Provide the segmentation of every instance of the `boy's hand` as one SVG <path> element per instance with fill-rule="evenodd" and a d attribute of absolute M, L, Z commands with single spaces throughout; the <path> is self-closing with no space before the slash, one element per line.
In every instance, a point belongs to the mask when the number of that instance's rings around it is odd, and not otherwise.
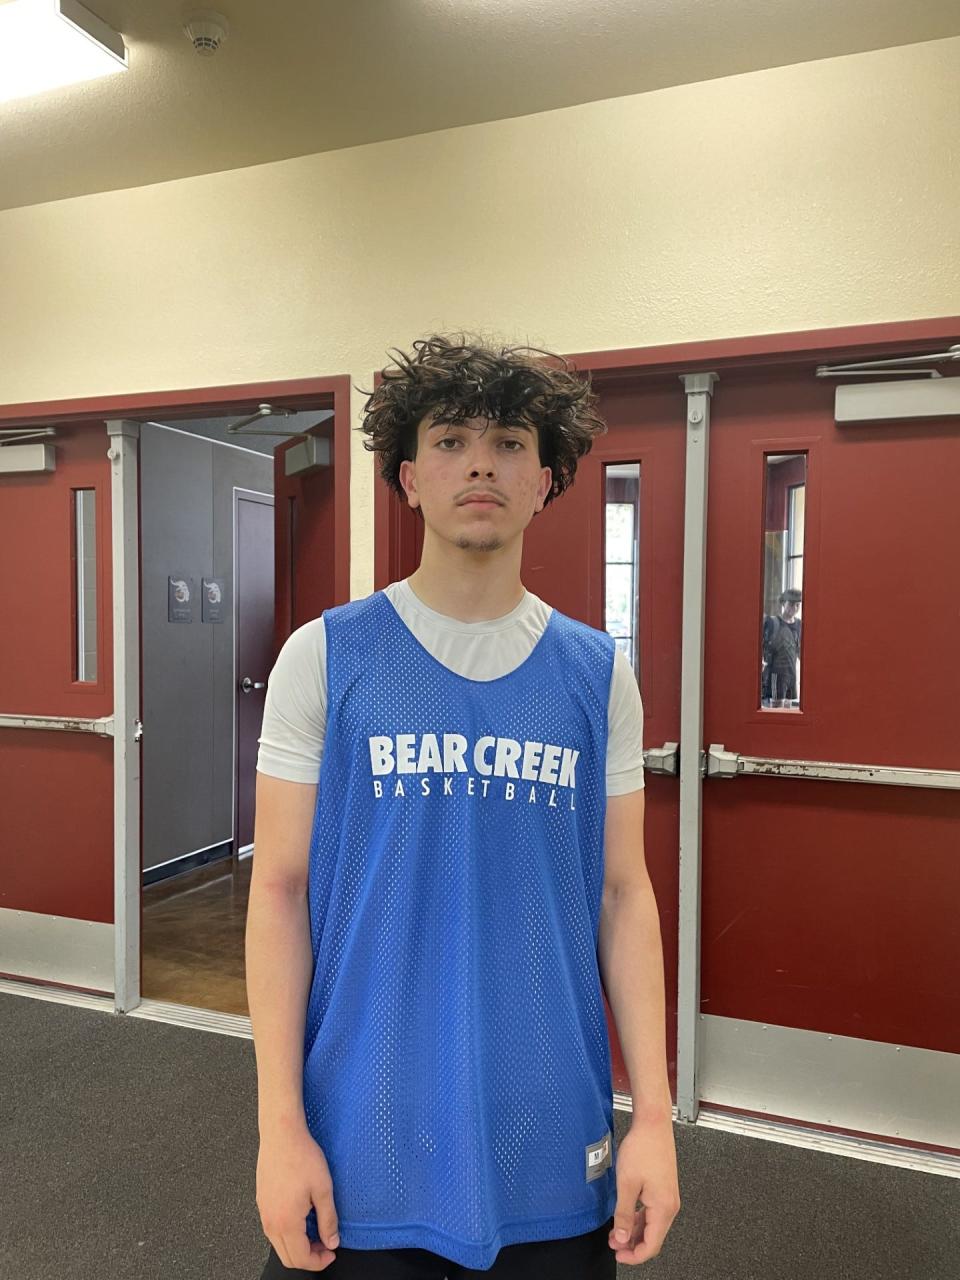
<path fill-rule="evenodd" d="M 335 1249 L 339 1247 L 338 1222 L 329 1167 L 322 1150 L 305 1127 L 261 1134 L 256 1177 L 256 1200 L 264 1232 L 285 1268 L 322 1272 L 335 1261 Z M 307 1235 L 305 1222 L 311 1206 L 315 1207 L 321 1241 L 311 1241 Z"/>
<path fill-rule="evenodd" d="M 616 1162 L 617 1201 L 613 1228 L 608 1239 L 618 1262 L 627 1265 L 644 1263 L 658 1255 L 680 1205 L 675 1145 L 671 1121 L 645 1122 L 636 1120 L 618 1146 Z M 621 1241 L 618 1232 L 625 1233 Z"/>

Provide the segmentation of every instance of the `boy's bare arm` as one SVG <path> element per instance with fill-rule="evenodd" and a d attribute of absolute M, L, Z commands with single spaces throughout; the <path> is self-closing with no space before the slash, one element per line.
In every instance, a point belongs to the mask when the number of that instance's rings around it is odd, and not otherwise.
<path fill-rule="evenodd" d="M 308 852 L 318 786 L 292 782 L 257 773 L 255 843 L 245 939 L 247 992 L 257 1066 L 260 1134 L 278 1127 L 305 1128 L 302 1091 L 303 1049 L 306 1009 L 312 972 L 312 960 L 307 899 Z"/>
<path fill-rule="evenodd" d="M 281 780 L 258 772 L 254 855 L 246 931 L 246 968 L 247 990 L 257 1066 L 260 1146 L 257 1169 L 257 1202 L 263 1229 L 285 1268 L 320 1272 L 333 1264 L 339 1243 L 337 1214 L 330 1170 L 323 1152 L 308 1130 L 303 1103 L 304 1031 L 313 964 L 308 911 L 308 857 L 318 786 Z M 312 1205 L 316 1212 L 320 1239 L 312 1242 L 306 1233 L 306 1218 Z"/>

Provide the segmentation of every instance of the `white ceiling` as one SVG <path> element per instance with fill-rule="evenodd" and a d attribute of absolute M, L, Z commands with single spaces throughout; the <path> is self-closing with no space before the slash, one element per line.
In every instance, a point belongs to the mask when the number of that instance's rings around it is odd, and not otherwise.
<path fill-rule="evenodd" d="M 87 6 L 125 36 L 131 69 L 125 74 L 0 105 L 0 209 L 219 171 L 364 143 L 515 116 L 744 72 L 960 34 L 960 4 L 955 0 L 547 0 L 223 0 L 210 0 L 230 21 L 230 38 L 213 58 L 198 57 L 182 30 L 182 17 L 196 7 L 178 0 L 86 0 Z"/>

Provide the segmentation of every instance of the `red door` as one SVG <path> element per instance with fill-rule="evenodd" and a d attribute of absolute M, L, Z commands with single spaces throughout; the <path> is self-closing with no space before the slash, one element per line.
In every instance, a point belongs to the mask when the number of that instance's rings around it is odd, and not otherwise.
<path fill-rule="evenodd" d="M 710 447 L 704 745 L 763 760 L 799 760 L 960 771 L 960 669 L 957 664 L 960 437 L 955 420 L 836 426 L 833 416 L 835 381 L 817 380 L 812 366 L 779 373 L 722 373 L 713 398 Z M 735 1104 L 740 1083 L 766 1111 L 796 1116 L 807 1086 L 800 1079 L 781 1085 L 790 1038 L 770 1034 L 784 1027 L 871 1042 L 866 1048 L 808 1038 L 808 1072 L 823 1051 L 835 1077 L 850 1068 L 850 1097 L 888 1087 L 891 1115 L 910 1113 L 920 1077 L 906 1090 L 893 1056 L 910 1048 L 960 1053 L 960 795 L 956 790 L 762 775 L 708 778 L 704 783 L 701 1011 L 716 1020 L 717 1055 L 731 1042 L 732 1020 L 739 1020 L 739 1058 L 714 1072 L 707 1043 L 701 1081 L 704 1100 Z M 790 581 L 801 582 L 799 684 L 786 699 L 766 697 L 761 675 L 763 626 Z M 845 1108 L 835 1099 L 833 1124 L 866 1132 L 900 1133 L 884 1125 L 882 1105 Z M 857 1079 L 852 1052 L 865 1055 L 867 1078 Z M 812 1099 L 804 1118 L 831 1123 Z M 950 1063 L 932 1057 L 917 1065 L 939 1071 Z M 770 1052 L 753 1053 L 763 1029 Z M 785 634 L 780 618 L 766 628 Z"/>
<path fill-rule="evenodd" d="M 635 656 L 644 708 L 644 747 L 660 747 L 679 740 L 685 402 L 682 388 L 675 376 L 594 383 L 600 395 L 599 410 L 610 428 L 579 463 L 574 485 L 532 520 L 525 533 L 522 574 L 525 586 L 562 612 L 613 634 L 636 634 Z M 659 907 L 664 948 L 668 1060 L 672 1092 L 676 1085 L 678 866 L 678 779 L 649 772 L 646 779 L 646 859 Z M 638 518 L 635 556 L 636 600 L 631 619 L 621 607 L 627 588 L 625 523 L 629 527 L 631 498 Z M 629 1082 L 614 1022 L 607 1007 L 615 1091 L 629 1093 Z"/>
<path fill-rule="evenodd" d="M 816 379 L 813 365 L 740 372 L 723 367 L 713 393 L 710 430 L 703 753 L 713 744 L 758 761 L 756 776 L 704 778 L 700 951 L 688 961 L 700 970 L 698 1102 L 930 1146 L 960 1145 L 934 1116 L 944 1113 L 960 1047 L 960 951 L 956 905 L 960 898 L 960 797 L 954 789 L 774 776 L 777 759 L 960 771 L 960 679 L 950 643 L 958 621 L 956 551 L 960 543 L 960 441 L 955 422 L 836 427 L 832 418 L 835 383 Z M 533 520 L 524 535 L 524 585 L 564 612 L 617 634 L 626 624 L 610 583 L 623 582 L 623 551 L 613 547 L 626 472 L 639 473 L 636 612 L 625 629 L 636 632 L 647 751 L 679 740 L 686 431 L 686 397 L 676 373 L 594 381 L 609 430 L 580 463 L 573 488 Z M 677 1089 L 679 781 L 647 770 L 646 856 L 660 911 L 665 963 L 668 1061 L 672 1092 Z M 615 1027 L 608 1009 L 615 1089 L 630 1090 Z M 793 611 L 780 605 L 791 590 L 801 595 Z"/>
<path fill-rule="evenodd" d="M 110 477 L 105 426 L 99 422 L 58 425 L 54 439 L 56 466 L 54 472 L 0 475 L 0 581 L 3 585 L 3 625 L 0 631 L 0 714 L 7 716 L 76 718 L 78 730 L 113 712 L 113 675 Z M 41 979 L 108 993 L 114 985 L 113 739 L 87 731 L 0 727 L 0 969 L 5 975 Z M 77 495 L 82 499 L 79 534 Z M 81 646 L 87 659 L 77 666 Z M 85 573 L 78 578 L 78 558 Z"/>

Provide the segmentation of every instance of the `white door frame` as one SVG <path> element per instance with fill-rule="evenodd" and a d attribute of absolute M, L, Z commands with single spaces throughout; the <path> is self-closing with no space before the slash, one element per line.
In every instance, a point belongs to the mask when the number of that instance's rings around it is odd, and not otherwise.
<path fill-rule="evenodd" d="M 114 725 L 114 1009 L 125 1014 L 140 1005 L 140 917 L 141 863 L 140 821 L 141 815 L 140 627 L 139 608 L 140 592 L 138 474 L 140 423 L 122 419 L 105 421 L 110 442 L 111 488 Z"/>
<path fill-rule="evenodd" d="M 719 375 L 711 372 L 679 375 L 686 394 L 686 471 L 685 475 L 680 732 L 678 983 L 677 1118 L 695 1124 L 699 1110 L 699 1051 L 702 806 L 701 748 L 703 723 L 707 492 L 711 395 Z"/>
<path fill-rule="evenodd" d="M 232 778 L 232 790 L 231 827 L 233 844 L 233 865 L 236 866 L 241 853 L 237 842 L 238 822 L 237 771 L 238 748 L 237 687 L 239 678 L 238 651 L 237 601 L 239 576 L 238 569 L 238 533 L 239 503 L 248 498 L 275 509 L 275 495 L 234 485 L 233 489 L 232 510 L 232 544 L 233 568 L 231 590 L 231 602 L 233 625 L 233 660 L 232 757 L 233 761 Z M 274 597 L 277 591 L 274 583 Z"/>

